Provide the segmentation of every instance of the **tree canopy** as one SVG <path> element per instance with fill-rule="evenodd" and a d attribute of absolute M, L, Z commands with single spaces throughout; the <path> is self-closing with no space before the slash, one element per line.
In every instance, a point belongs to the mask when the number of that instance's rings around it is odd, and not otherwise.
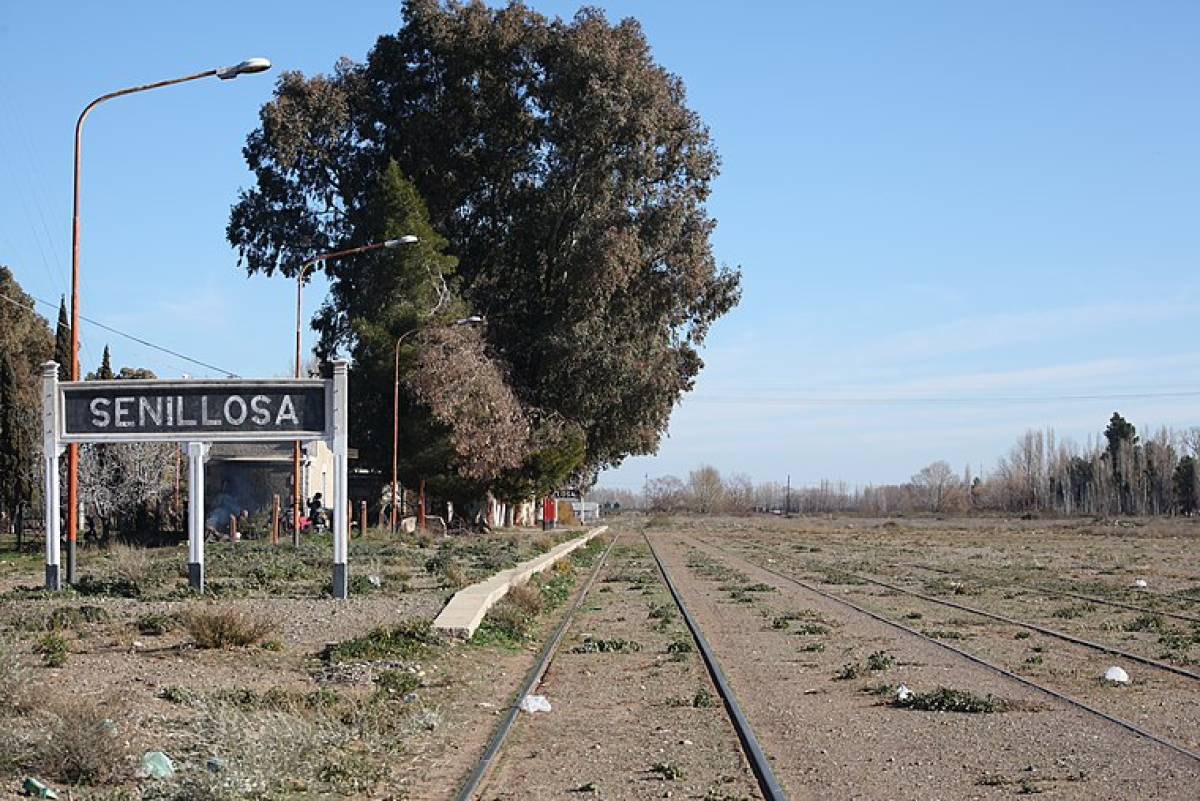
<path fill-rule="evenodd" d="M 34 311 L 33 301 L 20 287 L 8 267 L 0 266 L 0 520 L 12 514 L 18 503 L 29 500 L 40 465 L 37 455 L 40 451 L 41 365 L 54 354 L 54 340 L 46 321 Z"/>
<path fill-rule="evenodd" d="M 582 9 L 571 21 L 545 18 L 518 2 L 497 10 L 477 1 L 443 5 L 436 0 L 406 0 L 401 30 L 380 38 L 363 65 L 342 61 L 331 76 L 283 75 L 244 151 L 257 185 L 242 193 L 231 214 L 228 235 L 250 272 L 295 274 L 296 266 L 322 252 L 413 232 L 422 238 L 418 250 L 371 259 L 347 259 L 327 268 L 333 283 L 331 301 L 316 320 L 325 351 L 339 345 L 352 351 L 355 393 L 375 393 L 378 405 L 391 395 L 389 344 L 408 331 L 467 312 L 486 316 L 484 352 L 522 409 L 530 436 L 519 465 L 496 468 L 493 486 L 545 484 L 539 463 L 585 476 L 631 455 L 654 452 L 679 399 L 703 366 L 698 352 L 712 323 L 736 305 L 740 292 L 738 271 L 716 266 L 709 239 L 715 224 L 703 207 L 719 164 L 706 127 L 686 103 L 683 82 L 655 64 L 639 24 L 630 18 L 611 25 L 597 9 Z M 417 279 L 451 294 L 456 309 L 443 308 L 424 321 Z M 378 277 L 389 257 L 406 264 L 392 282 Z M 409 388 L 406 403 L 437 396 L 426 387 L 420 394 Z M 429 426 L 448 425 L 445 414 L 433 414 Z"/>

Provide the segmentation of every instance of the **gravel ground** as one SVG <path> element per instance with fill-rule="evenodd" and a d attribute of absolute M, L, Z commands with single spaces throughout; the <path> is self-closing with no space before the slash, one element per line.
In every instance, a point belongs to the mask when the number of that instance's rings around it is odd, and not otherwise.
<path fill-rule="evenodd" d="M 1049 575 L 1090 591 L 1144 577 L 1161 593 L 1200 587 L 1196 527 L 1049 525 L 1035 521 L 887 521 L 748 518 L 660 523 L 648 531 L 716 653 L 780 780 L 792 799 L 986 799 L 1040 793 L 1052 798 L 1185 799 L 1200 797 L 1199 764 L 930 645 L 780 580 L 749 562 L 822 578 L 831 563 L 922 583 L 937 577 L 905 567 L 919 561 L 956 573 L 951 580 L 1016 584 Z M 683 622 L 663 611 L 670 603 L 640 540 L 640 518 L 610 520 L 622 538 L 537 693 L 548 698 L 551 712 L 524 714 L 479 798 L 757 798 L 758 792 L 696 653 L 686 651 Z M 110 711 L 132 755 L 156 748 L 182 754 L 193 742 L 195 709 L 163 698 L 172 687 L 202 693 L 283 688 L 306 694 L 325 686 L 349 695 L 370 693 L 381 666 L 364 665 L 331 676 L 317 655 L 326 646 L 402 620 L 432 620 L 448 592 L 422 576 L 405 588 L 342 600 L 273 597 L 145 601 L 96 597 L 76 600 L 105 608 L 109 620 L 70 631 L 70 661 L 63 669 L 37 665 L 33 634 L 22 623 L 65 603 L 63 598 L 4 600 L 0 618 L 43 699 L 87 699 Z M 422 685 L 402 708 L 424 721 L 383 751 L 364 739 L 365 758 L 386 769 L 375 783 L 346 782 L 319 798 L 449 799 L 475 763 L 534 660 L 538 642 L 518 648 L 457 644 L 441 647 L 420 665 Z M 1012 630 L 921 607 L 858 585 L 826 583 L 824 589 L 897 613 L 921 614 L 914 626 L 969 630 L 964 646 L 979 647 L 1036 679 L 1052 678 L 1138 722 L 1167 722 L 1182 745 L 1197 750 L 1200 703 L 1189 679 L 1139 678 L 1130 687 L 1103 687 L 1093 675 L 1104 659 L 1084 661 L 1039 638 L 1018 639 Z M 155 637 L 140 635 L 132 622 L 151 613 L 192 609 L 208 604 L 271 620 L 280 649 L 198 650 L 178 631 Z M 986 714 L 912 711 L 889 703 L 900 682 L 920 693 L 945 686 L 1005 700 L 1010 710 Z M 1044 620 L 1139 647 L 1155 645 L 1160 633 L 1106 629 L 1103 621 L 1137 615 L 1096 610 L 1076 620 L 1049 617 L 1063 602 L 1041 602 Z M 1034 607 L 1015 592 L 985 588 L 963 601 L 1016 613 Z M 39 581 L 37 564 L 16 571 L 0 567 L 0 591 Z M 0 796 L 19 786 L 23 767 L 13 764 L 0 775 Z M 74 799 L 129 798 L 77 787 Z M 1195 643 L 1175 652 L 1184 662 L 1200 657 Z M 269 798 L 306 798 L 318 795 L 278 790 Z M 557 622 L 549 616 L 540 627 L 547 634 Z M 1024 664 L 1032 653 L 1045 661 Z"/>

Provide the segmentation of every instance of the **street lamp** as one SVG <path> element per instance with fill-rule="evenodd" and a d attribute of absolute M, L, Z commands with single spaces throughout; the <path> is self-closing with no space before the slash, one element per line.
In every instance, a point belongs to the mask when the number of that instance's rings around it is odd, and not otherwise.
<path fill-rule="evenodd" d="M 400 345 L 411 335 L 430 328 L 449 327 L 478 324 L 483 322 L 483 318 L 477 315 L 455 320 L 446 324 L 429 326 L 419 326 L 403 333 L 398 337 L 395 347 L 393 440 L 391 498 L 392 505 L 391 526 L 392 533 L 396 531 L 398 516 L 401 508 L 397 494 L 398 488 L 398 431 L 399 409 L 399 355 Z"/>
<path fill-rule="evenodd" d="M 79 318 L 79 238 L 81 138 L 84 121 L 93 108 L 103 102 L 121 96 L 213 76 L 221 80 L 233 79 L 240 75 L 262 72 L 271 68 L 271 61 L 256 56 L 231 66 L 226 66 L 180 77 L 123 89 L 100 96 L 86 106 L 77 121 L 74 143 L 74 188 L 72 238 L 71 347 L 70 377 L 72 381 L 80 381 L 78 328 Z M 68 548 L 67 581 L 72 584 L 75 578 L 77 529 L 77 494 L 78 446 L 73 443 L 68 446 L 68 499 L 67 528 Z"/>
<path fill-rule="evenodd" d="M 420 239 L 413 235 L 405 235 L 398 238 L 322 254 L 303 263 L 297 273 L 296 329 L 295 336 L 295 378 L 301 378 L 301 337 L 302 291 L 304 278 L 316 264 L 323 261 L 357 253 L 381 248 L 396 249 L 404 245 L 417 243 Z M 293 459 L 293 543 L 299 545 L 299 526 L 301 495 L 301 443 L 298 439 L 294 444 Z"/>

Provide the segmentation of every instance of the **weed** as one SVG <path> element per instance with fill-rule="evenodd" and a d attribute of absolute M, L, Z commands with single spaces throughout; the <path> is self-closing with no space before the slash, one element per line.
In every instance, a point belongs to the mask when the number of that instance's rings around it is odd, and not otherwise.
<path fill-rule="evenodd" d="M 1132 620 L 1127 622 L 1122 626 L 1123 630 L 1128 632 L 1149 631 L 1162 631 L 1164 624 L 1164 619 L 1161 614 L 1153 613 L 1143 613 Z"/>
<path fill-rule="evenodd" d="M 107 622 L 109 618 L 108 612 L 103 608 L 91 605 L 83 605 L 78 607 L 60 607 L 53 610 L 47 619 L 46 628 L 51 631 L 78 630 L 86 624 Z"/>
<path fill-rule="evenodd" d="M 411 659 L 424 655 L 428 650 L 440 643 L 440 638 L 425 621 L 411 620 L 389 627 L 379 627 L 360 637 L 327 646 L 320 656 L 330 664 L 359 660 L 372 660 L 392 658 Z"/>
<path fill-rule="evenodd" d="M 114 577 L 101 579 L 90 575 L 84 575 L 72 587 L 79 595 L 119 597 L 136 599 L 142 596 L 142 589 L 139 583 L 134 579 Z"/>
<path fill-rule="evenodd" d="M 476 644 L 496 643 L 505 647 L 514 648 L 533 638 L 535 627 L 535 620 L 506 597 L 490 609 L 481 625 L 470 641 Z"/>
<path fill-rule="evenodd" d="M 865 669 L 861 663 L 847 663 L 840 668 L 835 676 L 836 679 L 843 681 L 856 679 L 864 675 Z"/>
<path fill-rule="evenodd" d="M 385 669 L 376 676 L 374 681 L 379 690 L 387 694 L 403 697 L 417 690 L 421 683 L 419 676 L 412 672 L 404 670 Z"/>
<path fill-rule="evenodd" d="M 876 651 L 869 655 L 867 661 L 867 669 L 870 671 L 885 671 L 895 665 L 895 659 L 883 651 Z"/>
<path fill-rule="evenodd" d="M 818 641 L 816 642 L 812 642 L 802 645 L 799 650 L 802 652 L 811 653 L 820 653 L 824 652 L 826 647 L 824 643 Z"/>
<path fill-rule="evenodd" d="M 797 627 L 793 632 L 798 635 L 823 635 L 829 633 L 829 628 L 825 625 L 818 623 L 806 623 Z"/>
<path fill-rule="evenodd" d="M 926 637 L 932 639 L 959 640 L 963 640 L 968 639 L 969 635 L 957 631 L 947 630 L 922 630 L 921 634 Z"/>
<path fill-rule="evenodd" d="M 1062 607 L 1051 612 L 1052 617 L 1060 619 L 1073 619 L 1078 618 L 1095 611 L 1097 607 L 1092 603 L 1082 603 Z"/>
<path fill-rule="evenodd" d="M 695 708 L 708 708 L 713 706 L 714 702 L 713 695 L 706 689 L 702 688 L 696 692 L 693 697 L 691 705 Z"/>
<path fill-rule="evenodd" d="M 1028 631 L 1023 630 L 1019 631 L 1015 634 L 1015 639 L 1021 640 L 1028 639 L 1032 636 L 1032 633 Z"/>
<path fill-rule="evenodd" d="M 923 618 L 923 614 L 920 612 L 913 611 L 907 613 L 903 615 L 903 619 L 908 620 L 919 620 Z"/>
<path fill-rule="evenodd" d="M 140 634 L 148 636 L 161 636 L 177 629 L 182 625 L 182 619 L 180 615 L 175 613 L 150 613 L 137 619 L 134 625 Z"/>
<path fill-rule="evenodd" d="M 649 606 L 649 611 L 648 615 L 649 619 L 658 620 L 661 626 L 666 626 L 673 622 L 677 617 L 677 613 L 674 605 L 666 603 L 661 604 L 652 602 Z"/>
<path fill-rule="evenodd" d="M 668 644 L 666 648 L 666 653 L 671 655 L 672 660 L 677 662 L 686 661 L 688 655 L 695 651 L 695 646 L 692 640 L 688 639 L 677 639 Z"/>
<path fill-rule="evenodd" d="M 57 631 L 52 631 L 39 639 L 35 647 L 35 652 L 41 655 L 43 664 L 48 667 L 62 667 L 67 663 L 69 652 L 69 646 L 65 637 Z"/>
<path fill-rule="evenodd" d="M 238 610 L 222 609 L 210 611 L 194 611 L 186 615 L 183 622 L 186 629 L 198 647 L 208 649 L 221 649 L 247 646 L 257 643 L 274 630 L 274 625 L 270 622 L 247 614 Z"/>
<path fill-rule="evenodd" d="M 193 691 L 186 688 L 174 685 L 170 685 L 159 691 L 158 697 L 171 703 L 179 705 L 189 705 L 195 697 Z"/>
<path fill-rule="evenodd" d="M 897 699 L 893 702 L 898 707 L 922 711 L 974 713 L 992 713 L 1003 712 L 1010 708 L 1009 702 L 990 695 L 980 696 L 969 691 L 942 687 L 929 692 L 911 694 L 902 699 Z"/>
<path fill-rule="evenodd" d="M 657 774 L 667 781 L 671 781 L 681 779 L 684 775 L 682 769 L 678 766 L 666 761 L 656 763 L 650 767 L 650 771 Z"/>

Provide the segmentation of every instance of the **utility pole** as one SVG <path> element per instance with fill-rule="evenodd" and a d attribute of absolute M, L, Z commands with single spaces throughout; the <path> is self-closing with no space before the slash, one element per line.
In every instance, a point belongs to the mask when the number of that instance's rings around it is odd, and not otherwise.
<path fill-rule="evenodd" d="M 791 514 L 790 501 L 790 473 L 787 477 L 786 488 L 785 515 L 786 517 L 790 518 Z"/>

